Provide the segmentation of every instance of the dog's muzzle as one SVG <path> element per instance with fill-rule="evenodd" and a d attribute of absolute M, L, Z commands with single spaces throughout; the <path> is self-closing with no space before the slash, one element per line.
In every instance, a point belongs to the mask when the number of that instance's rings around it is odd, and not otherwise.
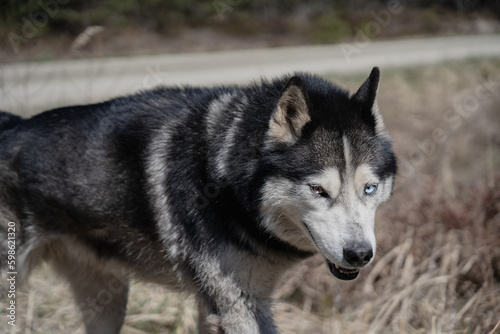
<path fill-rule="evenodd" d="M 354 268 L 348 268 L 337 265 L 328 260 L 327 259 L 327 264 L 330 271 L 333 275 L 339 279 L 346 280 L 352 280 L 358 277 L 359 273 L 359 268 L 363 267 L 369 263 L 373 257 L 373 251 L 371 245 L 367 243 L 357 244 L 351 246 L 343 249 L 343 254 L 344 260 Z"/>

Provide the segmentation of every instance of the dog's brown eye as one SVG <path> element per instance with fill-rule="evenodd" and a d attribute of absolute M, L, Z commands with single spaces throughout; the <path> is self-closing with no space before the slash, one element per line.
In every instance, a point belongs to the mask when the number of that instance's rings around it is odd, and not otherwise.
<path fill-rule="evenodd" d="M 325 194 L 325 193 L 324 189 L 320 186 L 316 185 L 311 185 L 310 187 L 313 193 L 318 194 L 316 195 L 321 195 Z"/>

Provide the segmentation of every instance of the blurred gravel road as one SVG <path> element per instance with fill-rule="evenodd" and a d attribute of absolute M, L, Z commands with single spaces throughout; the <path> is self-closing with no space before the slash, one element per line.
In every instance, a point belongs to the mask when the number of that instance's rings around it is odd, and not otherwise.
<path fill-rule="evenodd" d="M 209 85 L 231 83 L 243 83 L 263 77 L 270 77 L 295 71 L 308 71 L 322 74 L 326 73 L 367 72 L 375 65 L 384 68 L 437 62 L 442 60 L 481 56 L 500 56 L 500 35 L 471 35 L 465 36 L 342 44 L 322 46 L 310 46 L 252 50 L 245 50 L 188 54 L 175 54 L 118 58 L 69 60 L 49 62 L 9 64 L 0 65 L 0 109 L 25 116 L 31 115 L 45 109 L 72 104 L 88 104 L 162 84 L 169 85 L 189 84 L 194 85 Z"/>

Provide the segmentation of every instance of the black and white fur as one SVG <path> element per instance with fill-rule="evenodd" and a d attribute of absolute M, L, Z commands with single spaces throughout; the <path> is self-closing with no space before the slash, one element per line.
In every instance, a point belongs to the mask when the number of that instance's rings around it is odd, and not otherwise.
<path fill-rule="evenodd" d="M 6 292 L 8 222 L 15 222 L 18 282 L 26 279 L 31 269 L 43 260 L 51 262 L 59 273 L 68 279 L 82 313 L 87 333 L 118 333 L 124 320 L 129 279 L 138 279 L 155 282 L 195 294 L 200 310 L 199 323 L 200 333 L 277 333 L 272 317 L 270 296 L 283 272 L 301 260 L 319 252 L 335 277 L 352 280 L 372 261 L 375 251 L 374 216 L 377 206 L 390 197 L 396 171 L 396 161 L 375 100 L 379 78 L 379 68 L 375 68 L 354 96 L 316 75 L 301 73 L 244 87 L 187 88 L 160 88 L 94 105 L 76 106 L 50 110 L 26 120 L 0 112 L 0 295 Z"/>

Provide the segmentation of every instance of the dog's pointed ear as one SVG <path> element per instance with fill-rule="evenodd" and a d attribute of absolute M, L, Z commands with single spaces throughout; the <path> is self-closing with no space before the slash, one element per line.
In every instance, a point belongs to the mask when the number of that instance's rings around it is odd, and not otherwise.
<path fill-rule="evenodd" d="M 375 127 L 376 133 L 381 135 L 385 134 L 385 127 L 382 116 L 379 111 L 378 105 L 376 99 L 379 84 L 380 76 L 380 71 L 378 67 L 374 67 L 371 72 L 369 76 L 354 95 L 350 98 L 360 104 L 363 112 L 370 112 L 373 116 L 375 120 Z"/>
<path fill-rule="evenodd" d="M 286 143 L 293 144 L 299 139 L 303 128 L 311 119 L 309 113 L 309 104 L 307 92 L 304 83 L 301 78 L 297 76 L 293 76 L 287 83 L 282 91 L 277 103 L 269 124 L 268 136 L 268 140 L 275 143 Z"/>
<path fill-rule="evenodd" d="M 369 76 L 366 80 L 352 97 L 352 99 L 362 104 L 371 108 L 375 102 L 376 97 L 380 78 L 380 71 L 378 67 L 374 67 L 371 72 Z"/>

